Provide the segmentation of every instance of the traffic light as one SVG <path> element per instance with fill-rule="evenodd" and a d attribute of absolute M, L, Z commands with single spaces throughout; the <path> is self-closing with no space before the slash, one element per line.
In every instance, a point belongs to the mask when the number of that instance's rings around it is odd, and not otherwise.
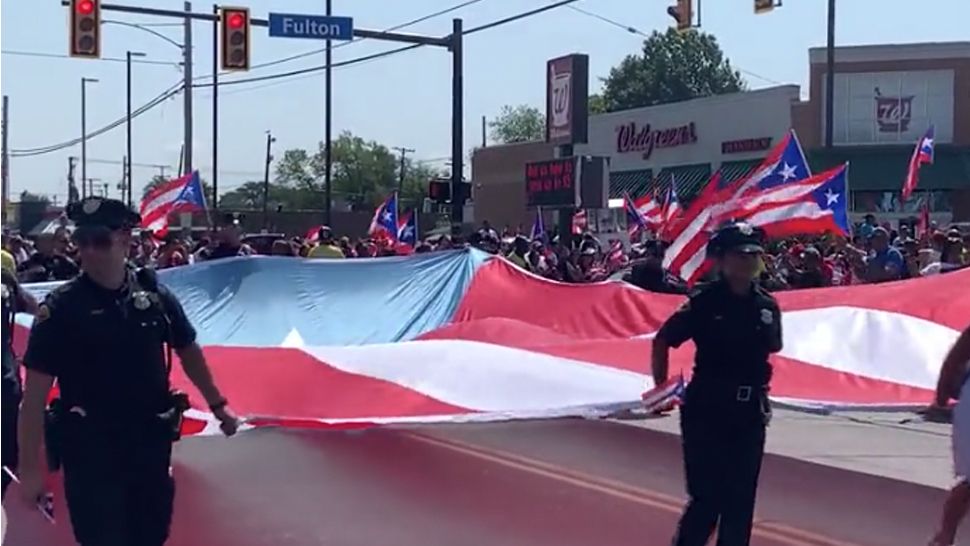
<path fill-rule="evenodd" d="M 70 13 L 70 56 L 85 58 L 100 58 L 100 42 L 101 38 L 100 31 L 100 0 L 71 0 Z"/>
<path fill-rule="evenodd" d="M 430 181 L 429 186 L 428 196 L 431 201 L 440 204 L 448 203 L 451 198 L 451 182 L 447 179 L 436 179 Z"/>
<path fill-rule="evenodd" d="M 431 201 L 440 204 L 445 204 L 453 201 L 451 183 L 450 179 L 440 178 L 442 179 L 434 179 L 429 182 L 428 197 Z M 464 181 L 458 185 L 456 192 L 456 200 L 463 204 L 471 198 L 471 184 Z"/>
<path fill-rule="evenodd" d="M 754 13 L 759 14 L 766 13 L 772 11 L 776 7 L 775 0 L 754 0 Z"/>
<path fill-rule="evenodd" d="M 250 17 L 248 8 L 222 7 L 220 17 L 222 41 L 222 54 L 221 58 L 222 70 L 243 71 L 250 70 Z"/>
<path fill-rule="evenodd" d="M 679 32 L 683 32 L 692 28 L 693 13 L 692 6 L 692 0 L 677 0 L 677 4 L 674 6 L 669 6 L 667 12 L 676 22 L 676 27 Z"/>

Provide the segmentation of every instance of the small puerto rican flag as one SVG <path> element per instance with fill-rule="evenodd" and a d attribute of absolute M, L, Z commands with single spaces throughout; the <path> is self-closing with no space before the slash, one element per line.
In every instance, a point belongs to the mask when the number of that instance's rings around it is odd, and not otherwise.
<path fill-rule="evenodd" d="M 671 410 L 682 403 L 686 387 L 686 384 L 682 375 L 678 375 L 657 386 L 645 392 L 641 396 L 642 402 L 644 409 L 647 413 L 658 413 Z"/>

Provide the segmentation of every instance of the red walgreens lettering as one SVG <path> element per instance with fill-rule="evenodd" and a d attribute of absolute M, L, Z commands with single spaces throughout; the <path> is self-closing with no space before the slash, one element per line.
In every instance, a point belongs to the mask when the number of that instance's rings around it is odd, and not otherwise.
<path fill-rule="evenodd" d="M 681 126 L 657 130 L 652 130 L 651 124 L 646 124 L 638 130 L 635 121 L 617 127 L 617 153 L 624 153 L 638 151 L 643 152 L 643 159 L 649 159 L 656 148 L 666 148 L 697 143 L 696 128 L 694 122 Z"/>

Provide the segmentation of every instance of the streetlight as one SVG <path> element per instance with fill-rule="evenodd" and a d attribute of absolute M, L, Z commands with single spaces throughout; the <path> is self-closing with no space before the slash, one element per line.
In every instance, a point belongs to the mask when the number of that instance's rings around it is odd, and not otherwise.
<path fill-rule="evenodd" d="M 126 187 L 125 185 L 127 207 L 131 208 L 132 204 L 132 172 L 131 174 L 132 159 L 132 57 L 146 57 L 145 53 L 128 50 L 126 53 L 126 101 L 127 105 L 126 112 L 126 155 L 125 175 Z"/>
<path fill-rule="evenodd" d="M 87 161 L 86 144 L 87 139 L 86 126 L 86 85 L 89 83 L 98 83 L 98 79 L 82 77 L 81 80 L 81 131 L 82 135 L 81 140 L 81 170 L 82 192 L 82 199 L 87 196 L 87 184 L 86 165 Z"/>

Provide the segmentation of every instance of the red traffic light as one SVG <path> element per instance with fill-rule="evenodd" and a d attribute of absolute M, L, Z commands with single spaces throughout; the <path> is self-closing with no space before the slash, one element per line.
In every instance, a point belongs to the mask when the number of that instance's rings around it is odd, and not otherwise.
<path fill-rule="evenodd" d="M 90 15 L 94 10 L 95 6 L 93 0 L 82 0 L 76 4 L 77 12 L 82 15 Z"/>
<path fill-rule="evenodd" d="M 237 13 L 231 13 L 227 19 L 227 24 L 230 29 L 239 29 L 243 27 L 245 23 L 245 18 L 243 14 Z"/>

